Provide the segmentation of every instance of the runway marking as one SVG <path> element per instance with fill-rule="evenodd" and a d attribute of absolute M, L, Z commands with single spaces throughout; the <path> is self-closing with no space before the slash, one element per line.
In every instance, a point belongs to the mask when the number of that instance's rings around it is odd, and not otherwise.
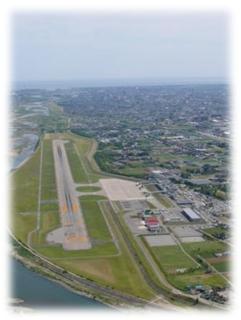
<path fill-rule="evenodd" d="M 65 148 L 64 143 L 67 141 L 61 140 L 53 140 L 53 146 L 56 178 L 60 213 L 62 226 L 63 230 L 63 241 L 61 238 L 60 240 L 65 250 L 78 250 L 89 249 L 91 248 L 91 244 L 84 221 L 82 215 L 81 208 L 78 203 L 77 193 L 75 191 L 75 186 L 69 165 L 68 158 Z"/>
<path fill-rule="evenodd" d="M 78 212 L 78 207 L 77 203 L 74 203 L 72 207 L 73 208 L 73 212 L 76 213 Z"/>
<path fill-rule="evenodd" d="M 62 207 L 62 210 L 65 215 L 67 212 L 67 207 L 65 203 Z"/>

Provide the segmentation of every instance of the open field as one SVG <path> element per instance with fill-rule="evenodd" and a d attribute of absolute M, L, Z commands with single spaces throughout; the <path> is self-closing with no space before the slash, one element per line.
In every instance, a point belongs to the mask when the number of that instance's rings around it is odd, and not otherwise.
<path fill-rule="evenodd" d="M 214 262 L 216 263 L 212 262 L 211 264 L 217 271 L 222 272 L 230 272 L 230 261 L 227 259 L 226 261 Z"/>
<path fill-rule="evenodd" d="M 100 171 L 98 166 L 93 158 L 93 155 L 96 149 L 97 145 L 96 146 L 96 141 L 93 139 L 82 137 L 79 136 L 71 133 L 66 133 L 65 135 L 66 139 L 71 141 L 74 145 L 74 149 L 79 159 L 79 161 L 83 171 L 84 171 L 87 179 L 87 183 L 91 183 L 98 182 L 100 178 L 103 178 L 104 176 Z M 72 176 L 75 176 L 74 172 Z"/>
<path fill-rule="evenodd" d="M 176 275 L 172 275 L 168 277 L 169 281 L 176 287 L 182 290 L 186 289 L 188 285 L 202 285 L 212 287 L 219 287 L 224 288 L 227 286 L 227 282 L 221 277 L 217 274 L 200 274 L 196 275 L 191 273 L 192 274 Z"/>
<path fill-rule="evenodd" d="M 77 153 L 76 152 L 73 142 L 71 141 L 72 142 L 67 142 L 65 146 L 66 151 L 70 165 L 73 178 L 76 184 L 77 183 L 88 183 L 88 177 L 85 171 L 83 166 L 81 165 L 80 160 Z"/>
<path fill-rule="evenodd" d="M 81 206 L 90 236 L 92 240 L 99 241 L 112 241 L 112 239 L 110 233 L 106 224 L 104 218 L 100 209 L 97 201 L 93 200 L 82 200 L 80 196 L 80 202 Z"/>
<path fill-rule="evenodd" d="M 42 174 L 41 195 L 41 202 L 43 203 L 44 201 L 56 199 L 57 201 L 57 192 L 55 176 L 54 165 L 53 155 L 52 148 L 52 140 L 48 140 L 46 138 L 43 142 L 43 157 L 42 168 L 43 174 Z"/>
<path fill-rule="evenodd" d="M 183 246 L 187 252 L 191 255 L 195 257 L 195 256 L 199 255 L 205 258 L 210 258 L 214 256 L 214 252 L 215 253 L 223 252 L 229 250 L 228 245 L 225 244 L 221 242 L 215 241 L 201 241 L 203 242 L 187 243 L 183 244 Z"/>
<path fill-rule="evenodd" d="M 151 250 L 162 269 L 167 273 L 168 273 L 172 274 L 176 272 L 176 269 L 189 268 L 196 268 L 197 266 L 189 257 L 184 254 L 178 246 L 174 245 L 175 246 L 172 245 L 168 246 L 156 247 L 151 247 Z"/>
<path fill-rule="evenodd" d="M 230 233 L 230 231 L 220 226 L 215 227 L 209 228 L 204 229 L 205 232 L 218 239 L 219 237 L 220 239 L 223 235 L 223 238 L 225 238 L 229 237 Z"/>

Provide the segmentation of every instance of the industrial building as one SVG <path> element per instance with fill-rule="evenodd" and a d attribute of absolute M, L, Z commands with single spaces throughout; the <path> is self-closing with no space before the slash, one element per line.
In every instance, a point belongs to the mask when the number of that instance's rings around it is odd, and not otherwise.
<path fill-rule="evenodd" d="M 188 199 L 176 199 L 177 204 L 180 205 L 184 206 L 191 205 L 192 205 L 192 201 Z"/>
<path fill-rule="evenodd" d="M 186 218 L 191 222 L 195 222 L 193 221 L 197 222 L 201 220 L 201 217 L 195 212 L 190 208 L 184 208 L 181 212 L 185 217 Z"/>

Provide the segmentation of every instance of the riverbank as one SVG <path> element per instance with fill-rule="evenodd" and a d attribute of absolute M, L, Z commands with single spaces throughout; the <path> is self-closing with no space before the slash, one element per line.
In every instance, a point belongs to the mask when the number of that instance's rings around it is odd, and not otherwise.
<path fill-rule="evenodd" d="M 12 255 L 20 262 L 26 267 L 32 271 L 39 274 L 43 277 L 54 282 L 56 282 L 63 287 L 79 295 L 87 297 L 99 302 L 103 305 L 107 306 L 112 309 L 120 310 L 124 308 L 143 307 L 146 303 L 146 301 L 132 296 L 127 295 L 109 288 L 103 287 L 92 281 L 88 279 L 77 276 L 74 274 L 70 273 L 46 260 L 47 259 L 42 258 L 29 248 L 23 244 L 12 235 L 11 234 L 12 246 Z"/>
<path fill-rule="evenodd" d="M 21 308 L 34 309 L 52 308 L 56 307 L 61 308 L 76 308 L 94 311 L 95 310 L 111 310 L 110 306 L 102 303 L 89 294 L 88 293 L 71 288 L 66 284 L 55 279 L 47 275 L 43 275 L 43 270 L 35 270 L 35 264 L 34 264 L 15 253 L 10 259 L 11 269 L 11 298 L 10 305 L 14 308 Z"/>

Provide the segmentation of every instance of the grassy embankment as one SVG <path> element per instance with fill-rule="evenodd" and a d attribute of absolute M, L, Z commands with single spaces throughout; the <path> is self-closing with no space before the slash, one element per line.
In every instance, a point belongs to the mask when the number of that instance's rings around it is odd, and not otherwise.
<path fill-rule="evenodd" d="M 79 186 L 81 187 L 77 187 L 76 190 L 80 192 L 96 192 L 101 190 L 101 188 L 96 186 Z"/>
<path fill-rule="evenodd" d="M 11 216 L 10 227 L 11 231 L 15 234 L 17 238 L 26 243 L 27 242 L 28 234 L 35 228 L 36 224 L 36 214 L 38 202 L 38 194 L 39 174 L 40 152 L 40 148 L 38 148 L 30 160 L 26 162 L 23 166 L 13 173 L 11 177 L 11 195 L 12 199 L 11 204 Z"/>

